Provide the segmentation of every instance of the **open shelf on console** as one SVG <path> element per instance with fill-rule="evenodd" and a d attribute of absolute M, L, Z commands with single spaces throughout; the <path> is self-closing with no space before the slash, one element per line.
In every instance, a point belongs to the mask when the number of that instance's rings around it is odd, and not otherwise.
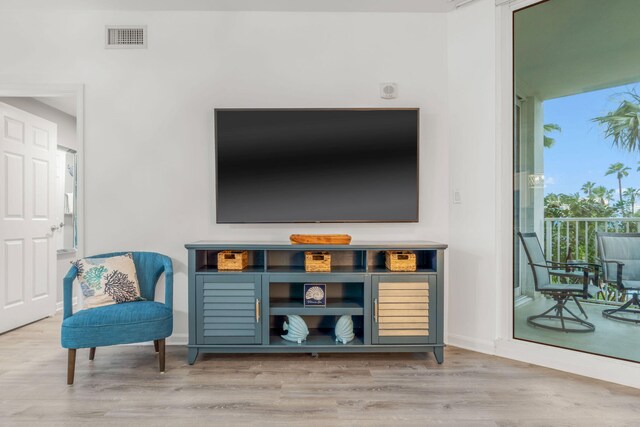
<path fill-rule="evenodd" d="M 269 306 L 271 315 L 285 315 L 289 314 L 308 315 L 341 315 L 345 314 L 354 315 L 364 315 L 364 282 L 353 282 L 349 283 L 337 282 L 329 282 L 325 283 L 326 301 L 326 307 L 304 307 L 304 284 L 308 282 L 271 282 L 269 285 Z"/>
<path fill-rule="evenodd" d="M 416 272 L 437 272 L 437 250 L 428 250 L 412 250 L 410 251 L 416 254 Z M 401 273 L 399 272 L 393 272 L 386 268 L 385 259 L 386 250 L 369 250 L 367 253 L 367 271 L 371 273 Z"/>
<path fill-rule="evenodd" d="M 362 250 L 331 250 L 325 247 L 317 250 L 328 251 L 331 255 L 331 272 L 313 272 L 314 274 L 345 273 L 355 272 L 362 273 L 366 271 L 366 251 Z M 270 250 L 267 254 L 267 266 L 266 270 L 269 272 L 305 272 L 305 250 Z"/>
<path fill-rule="evenodd" d="M 270 315 L 282 315 L 295 314 L 303 316 L 306 315 L 364 315 L 364 309 L 362 300 L 353 300 L 337 298 L 330 298 L 327 300 L 326 307 L 305 307 L 303 301 L 293 301 L 285 298 L 281 299 L 270 299 Z"/>
<path fill-rule="evenodd" d="M 324 315 L 306 315 L 302 317 L 310 330 L 306 340 L 299 344 L 296 342 L 286 340 L 280 336 L 288 333 L 282 329 L 283 322 L 286 320 L 286 316 L 270 316 L 270 336 L 269 345 L 295 346 L 325 346 L 330 345 L 341 346 L 360 345 L 364 344 L 363 331 L 363 316 L 352 316 L 355 336 L 353 340 L 346 344 L 335 341 L 335 324 L 340 316 Z"/>
<path fill-rule="evenodd" d="M 248 250 L 248 266 L 242 270 L 218 270 L 218 253 L 223 250 L 195 250 L 196 264 L 196 272 L 199 273 L 260 273 L 264 272 L 265 260 L 265 255 L 263 250 Z"/>

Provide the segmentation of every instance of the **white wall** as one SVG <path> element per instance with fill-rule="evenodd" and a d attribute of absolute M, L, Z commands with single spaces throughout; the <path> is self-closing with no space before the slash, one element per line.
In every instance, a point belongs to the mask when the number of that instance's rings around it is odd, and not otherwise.
<path fill-rule="evenodd" d="M 185 243 L 202 239 L 237 241 L 287 240 L 289 233 L 349 232 L 357 240 L 448 240 L 448 198 L 447 97 L 446 16 L 442 14 L 306 13 L 129 12 L 4 12 L 0 16 L 0 39 L 13 42 L 0 44 L 0 57 L 13 59 L 2 64 L 0 81 L 7 83 L 85 83 L 85 251 L 87 255 L 116 250 L 154 250 L 173 257 L 175 272 L 175 342 L 185 342 L 187 329 L 187 288 Z M 215 225 L 212 159 L 212 114 L 215 107 L 421 107 L 420 223 L 411 224 Z M 108 24 L 147 24 L 150 48 L 143 50 L 104 50 L 104 26 Z M 400 98 L 390 101 L 380 99 L 378 84 L 386 80 L 399 83 Z"/>
<path fill-rule="evenodd" d="M 76 118 L 30 97 L 0 97 L 0 101 L 43 118 L 57 124 L 57 145 L 78 151 L 79 148 L 76 136 Z M 70 266 L 70 262 L 78 257 L 76 253 L 57 254 L 57 264 L 56 285 L 57 292 L 56 301 L 60 309 L 62 306 L 62 280 Z M 61 205 L 62 201 L 57 199 L 56 206 Z M 58 233 L 69 231 L 64 229 Z"/>
<path fill-rule="evenodd" d="M 495 126 L 496 119 L 495 108 L 495 31 L 494 6 L 491 1 L 481 1 L 447 14 L 448 56 L 449 126 L 449 158 L 450 188 L 454 191 L 459 190 L 462 204 L 451 204 L 450 219 L 449 262 L 452 267 L 449 272 L 449 302 L 447 314 L 449 343 L 486 352 L 492 352 L 496 331 L 496 274 L 495 270 L 496 248 L 496 194 L 495 187 L 497 166 L 495 156 L 496 141 Z"/>

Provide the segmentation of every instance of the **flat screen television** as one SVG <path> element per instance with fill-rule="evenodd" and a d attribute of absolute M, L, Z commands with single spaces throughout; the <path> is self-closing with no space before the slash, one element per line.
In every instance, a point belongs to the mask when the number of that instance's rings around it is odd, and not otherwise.
<path fill-rule="evenodd" d="M 419 109 L 215 109 L 216 223 L 302 223 L 325 222 L 418 222 L 419 126 Z"/>

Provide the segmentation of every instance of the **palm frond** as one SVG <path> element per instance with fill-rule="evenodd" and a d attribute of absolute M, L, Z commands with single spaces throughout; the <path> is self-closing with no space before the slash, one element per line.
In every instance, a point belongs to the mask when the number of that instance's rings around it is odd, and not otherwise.
<path fill-rule="evenodd" d="M 632 99 L 624 99 L 615 110 L 610 112 L 606 115 L 593 118 L 593 121 L 605 127 L 605 139 L 610 139 L 613 146 L 624 149 L 630 152 L 640 151 L 640 95 L 634 92 L 628 92 L 624 94 Z"/>
<path fill-rule="evenodd" d="M 550 124 L 544 124 L 543 127 L 544 136 L 543 137 L 543 144 L 545 148 L 550 148 L 556 143 L 555 139 L 547 135 L 548 133 L 555 132 L 560 132 L 562 131 L 561 127 L 557 124 L 553 123 L 548 123 Z"/>

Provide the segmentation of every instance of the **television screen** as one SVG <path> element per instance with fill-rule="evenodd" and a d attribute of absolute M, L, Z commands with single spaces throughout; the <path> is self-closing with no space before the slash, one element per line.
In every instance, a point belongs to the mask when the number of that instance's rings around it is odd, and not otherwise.
<path fill-rule="evenodd" d="M 216 158 L 216 207 L 218 223 L 365 222 L 418 222 L 418 141 L 419 109 L 220 109 L 215 111 Z"/>

